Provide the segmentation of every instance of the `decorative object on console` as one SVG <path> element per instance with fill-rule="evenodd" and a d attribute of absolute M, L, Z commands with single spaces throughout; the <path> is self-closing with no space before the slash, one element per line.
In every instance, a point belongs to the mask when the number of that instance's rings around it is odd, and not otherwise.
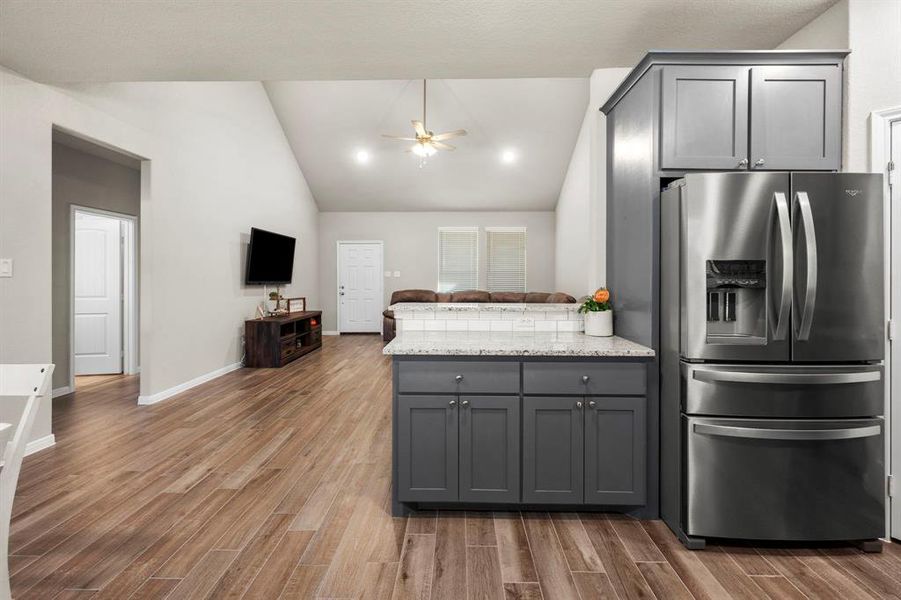
<path fill-rule="evenodd" d="M 610 297 L 609 291 L 605 288 L 598 288 L 593 295 L 582 298 L 582 303 L 577 312 L 584 314 L 584 331 L 586 335 L 605 337 L 613 335 L 612 311 L 609 301 Z"/>
<path fill-rule="evenodd" d="M 286 306 L 288 313 L 301 312 L 306 311 L 306 297 L 298 297 L 296 298 L 288 298 L 286 301 Z"/>

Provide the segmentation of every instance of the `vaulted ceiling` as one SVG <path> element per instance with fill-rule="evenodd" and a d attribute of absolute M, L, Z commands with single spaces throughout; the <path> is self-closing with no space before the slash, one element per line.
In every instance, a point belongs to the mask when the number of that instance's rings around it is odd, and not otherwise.
<path fill-rule="evenodd" d="M 633 65 L 647 49 L 771 49 L 833 4 L 836 0 L 483 0 L 473 2 L 436 0 L 192 0 L 188 1 L 56 0 L 3 0 L 0 4 L 0 63 L 38 81 L 247 80 L 565 77 L 587 77 L 594 68 Z"/>
<path fill-rule="evenodd" d="M 429 80 L 427 128 L 437 133 L 462 128 L 469 134 L 449 141 L 458 149 L 439 152 L 420 167 L 418 157 L 408 152 L 412 143 L 384 139 L 382 133 L 413 136 L 412 119 L 422 119 L 422 81 L 414 80 L 302 82 L 270 82 L 265 85 L 284 130 L 321 210 L 553 210 L 587 105 L 589 81 L 585 78 Z"/>

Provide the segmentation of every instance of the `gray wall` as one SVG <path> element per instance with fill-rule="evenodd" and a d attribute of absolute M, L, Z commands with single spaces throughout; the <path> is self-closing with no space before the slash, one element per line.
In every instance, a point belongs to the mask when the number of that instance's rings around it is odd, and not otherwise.
<path fill-rule="evenodd" d="M 319 214 L 320 293 L 324 330 L 337 330 L 337 274 L 336 241 L 379 240 L 384 241 L 384 271 L 400 271 L 400 278 L 383 278 L 386 307 L 393 290 L 415 288 L 436 289 L 438 276 L 438 227 L 527 227 L 527 287 L 529 291 L 554 291 L 555 216 L 553 212 L 323 212 Z M 486 237 L 482 229 L 480 233 L 479 272 L 480 287 L 485 288 L 486 259 Z M 581 290 L 558 290 L 578 294 Z"/>
<path fill-rule="evenodd" d="M 70 271 L 71 267 L 70 246 L 70 206 L 74 205 L 111 211 L 137 217 L 140 213 L 140 171 L 82 151 L 54 142 L 52 150 L 52 361 L 56 365 L 53 377 L 53 387 L 58 388 L 68 385 L 70 374 Z"/>

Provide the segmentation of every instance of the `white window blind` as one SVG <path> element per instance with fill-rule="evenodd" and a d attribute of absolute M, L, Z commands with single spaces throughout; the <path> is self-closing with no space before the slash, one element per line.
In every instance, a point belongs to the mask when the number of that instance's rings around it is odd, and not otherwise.
<path fill-rule="evenodd" d="M 488 291 L 495 291 L 526 292 L 526 228 L 486 228 L 488 260 L 487 283 Z"/>
<path fill-rule="evenodd" d="M 438 292 L 446 292 L 477 289 L 478 285 L 478 228 L 439 228 L 439 273 Z"/>

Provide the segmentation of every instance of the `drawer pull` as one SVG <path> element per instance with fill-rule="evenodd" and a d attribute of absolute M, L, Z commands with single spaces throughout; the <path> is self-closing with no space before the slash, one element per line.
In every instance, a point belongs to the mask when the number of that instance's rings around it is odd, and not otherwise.
<path fill-rule="evenodd" d="M 881 380 L 881 374 L 878 370 L 863 372 L 831 373 L 773 373 L 726 371 L 718 371 L 699 369 L 694 371 L 693 376 L 695 380 L 707 382 L 751 383 L 770 384 L 822 384 L 827 385 L 873 382 Z"/>
<path fill-rule="evenodd" d="M 731 437 L 772 440 L 807 441 L 839 440 L 871 437 L 881 434 L 881 426 L 877 425 L 840 429 L 774 429 L 741 427 L 696 423 L 693 427 L 694 433 L 725 437 Z"/>
<path fill-rule="evenodd" d="M 589 382 L 590 378 L 588 375 L 583 375 L 581 379 L 582 381 L 582 383 L 586 384 Z"/>
<path fill-rule="evenodd" d="M 455 381 L 458 383 L 462 382 L 464 378 L 463 375 L 456 375 L 455 377 Z"/>

